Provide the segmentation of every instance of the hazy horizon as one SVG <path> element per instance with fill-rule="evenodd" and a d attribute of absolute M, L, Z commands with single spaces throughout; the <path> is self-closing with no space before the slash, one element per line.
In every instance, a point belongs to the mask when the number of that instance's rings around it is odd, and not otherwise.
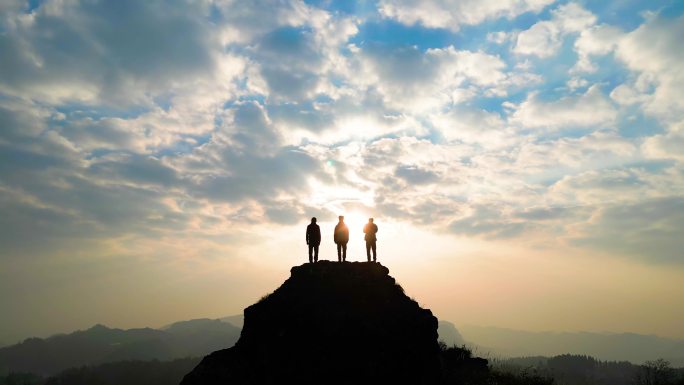
<path fill-rule="evenodd" d="M 48 332 L 40 335 L 28 335 L 13 341 L 0 341 L 0 347 L 8 346 L 23 342 L 26 338 L 49 338 L 55 336 L 68 334 L 79 331 L 84 331 L 100 325 L 104 326 L 111 329 L 119 329 L 124 330 L 146 328 L 162 330 L 176 323 L 182 322 L 202 320 L 219 320 L 230 323 L 235 325 L 234 322 L 224 319 L 243 315 L 243 312 L 216 316 L 200 316 L 184 319 L 174 320 L 164 324 L 149 324 L 133 325 L 125 327 L 104 322 L 97 322 L 81 328 Z M 605 335 L 631 335 L 650 336 L 668 339 L 675 341 L 684 341 L 684 339 L 676 337 L 670 337 L 661 335 L 636 333 L 628 331 L 596 330 L 538 330 L 534 331 L 496 326 L 492 325 L 458 324 L 451 320 L 442 318 L 436 315 L 440 322 L 444 321 L 453 324 L 460 333 L 473 328 L 483 330 L 487 329 L 516 332 L 537 334 L 541 335 L 546 334 L 570 334 L 581 333 Z"/>
<path fill-rule="evenodd" d="M 628 332 L 684 339 L 684 59 L 684 3 L 676 1 L 458 0 L 296 1 L 109 1 L 8 0 L 0 4 L 0 309 L 0 343 L 86 328 L 98 323 L 121 328 L 160 326 L 180 320 L 236 315 L 287 279 L 290 267 L 307 262 L 305 227 L 315 215 L 322 229 L 321 259 L 336 260 L 332 231 L 338 215 L 345 215 L 350 228 L 349 261 L 365 261 L 362 227 L 369 216 L 378 224 L 378 259 L 417 302 L 448 322 L 532 331 L 591 331 Z"/>

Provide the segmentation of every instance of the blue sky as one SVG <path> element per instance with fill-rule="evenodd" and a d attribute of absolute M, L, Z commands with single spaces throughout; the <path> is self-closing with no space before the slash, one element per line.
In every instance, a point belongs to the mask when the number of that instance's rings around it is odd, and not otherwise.
<path fill-rule="evenodd" d="M 116 326 L 141 326 L 187 318 L 235 314 L 278 284 L 291 265 L 302 263 L 301 228 L 314 215 L 328 232 L 340 213 L 359 226 L 372 215 L 380 227 L 380 254 L 406 287 L 440 315 L 453 321 L 535 330 L 605 330 L 645 332 L 680 337 L 684 292 L 671 282 L 684 279 L 684 209 L 684 56 L 679 43 L 684 32 L 684 5 L 678 1 L 453 0 L 309 1 L 9 1 L 0 4 L 0 259 L 0 307 L 16 309 L 1 321 L 0 343 L 31 335 L 72 329 L 100 322 Z M 218 304 L 202 295 L 209 289 L 232 293 Z M 479 303 L 444 293 L 478 293 Z M 356 241 L 351 253 L 363 260 L 363 246 Z M 639 316 L 645 309 L 658 316 L 647 321 Z M 510 294 L 505 304 L 494 286 Z M 333 259 L 332 248 L 322 250 L 324 258 Z M 427 254 L 417 264 L 414 254 Z"/>

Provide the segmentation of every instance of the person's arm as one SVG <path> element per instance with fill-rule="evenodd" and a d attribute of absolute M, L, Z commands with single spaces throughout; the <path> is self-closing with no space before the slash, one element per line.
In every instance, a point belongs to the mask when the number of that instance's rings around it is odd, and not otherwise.
<path fill-rule="evenodd" d="M 308 246 L 309 242 L 309 228 L 307 225 L 306 234 L 306 243 Z"/>

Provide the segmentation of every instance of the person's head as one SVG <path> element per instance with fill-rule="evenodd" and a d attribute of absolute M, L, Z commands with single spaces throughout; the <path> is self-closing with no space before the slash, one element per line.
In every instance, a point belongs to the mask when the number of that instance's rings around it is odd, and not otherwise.
<path fill-rule="evenodd" d="M 312 217 L 311 219 L 311 223 L 314 224 L 317 222 L 317 218 L 316 217 Z"/>
<path fill-rule="evenodd" d="M 339 222 L 343 222 L 344 220 L 344 216 L 339 216 L 338 219 L 339 217 Z"/>
<path fill-rule="evenodd" d="M 369 220 L 369 223 L 373 223 L 374 219 L 375 218 L 369 218 L 368 222 Z"/>

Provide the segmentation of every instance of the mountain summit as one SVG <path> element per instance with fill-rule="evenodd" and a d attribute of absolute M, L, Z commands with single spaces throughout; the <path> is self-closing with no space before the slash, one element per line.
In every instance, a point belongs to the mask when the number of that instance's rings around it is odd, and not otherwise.
<path fill-rule="evenodd" d="M 409 298 L 390 275 L 387 268 L 377 263 L 320 261 L 291 268 L 291 277 L 276 290 L 245 310 L 244 326 L 240 339 L 233 347 L 215 352 L 205 357 L 198 366 L 183 379 L 181 385 L 240 384 L 350 384 L 390 383 L 399 384 L 430 384 L 438 381 L 440 370 L 440 349 L 437 339 L 438 321 L 429 310 L 421 308 L 416 301 Z"/>

